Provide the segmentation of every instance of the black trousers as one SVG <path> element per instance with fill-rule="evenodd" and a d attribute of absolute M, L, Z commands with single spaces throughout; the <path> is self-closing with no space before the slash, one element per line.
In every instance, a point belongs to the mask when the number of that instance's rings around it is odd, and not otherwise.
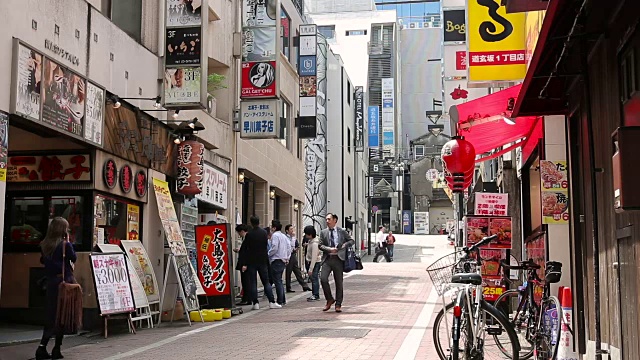
<path fill-rule="evenodd" d="M 250 293 L 250 288 L 251 286 L 248 271 L 247 271 L 242 272 L 241 270 L 241 275 L 242 297 L 242 302 L 250 302 L 251 298 Z"/>
<path fill-rule="evenodd" d="M 379 255 L 380 256 L 384 256 L 386 261 L 389 262 L 391 262 L 391 260 L 386 247 L 378 247 L 377 246 L 375 255 L 373 261 L 374 262 L 378 262 Z"/>
<path fill-rule="evenodd" d="M 294 251 L 290 257 L 289 262 L 287 265 L 285 277 L 286 281 L 286 289 L 289 290 L 291 289 L 291 284 L 292 272 L 293 272 L 298 282 L 303 289 L 309 287 L 305 283 L 298 262 L 297 255 Z"/>

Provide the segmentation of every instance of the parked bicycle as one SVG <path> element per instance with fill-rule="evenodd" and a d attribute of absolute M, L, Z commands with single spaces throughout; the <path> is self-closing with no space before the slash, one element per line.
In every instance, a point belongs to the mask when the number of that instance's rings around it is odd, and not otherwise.
<path fill-rule="evenodd" d="M 443 302 L 443 307 L 434 320 L 433 331 L 434 344 L 441 360 L 471 360 L 504 359 L 507 353 L 509 359 L 518 360 L 520 347 L 516 333 L 508 319 L 502 312 L 484 300 L 483 280 L 481 275 L 482 259 L 480 255 L 479 247 L 488 244 L 498 236 L 484 237 L 480 242 L 443 257 L 434 262 L 427 269 L 434 285 Z M 447 303 L 448 296 L 455 300 Z"/>
<path fill-rule="evenodd" d="M 518 335 L 522 347 L 519 355 L 520 359 L 528 359 L 535 355 L 535 360 L 543 360 L 556 359 L 561 332 L 560 325 L 562 320 L 561 305 L 557 297 L 550 295 L 550 285 L 560 281 L 562 263 L 554 261 L 548 261 L 545 266 L 545 281 L 541 280 L 537 272 L 542 268 L 530 259 L 514 266 L 505 262 L 501 262 L 502 268 L 506 270 L 523 270 L 526 274 L 526 280 L 521 288 L 505 292 L 497 298 L 495 304 L 509 319 Z M 536 302 L 536 289 L 542 289 L 540 301 Z M 514 304 L 518 304 L 516 308 L 512 309 Z"/>

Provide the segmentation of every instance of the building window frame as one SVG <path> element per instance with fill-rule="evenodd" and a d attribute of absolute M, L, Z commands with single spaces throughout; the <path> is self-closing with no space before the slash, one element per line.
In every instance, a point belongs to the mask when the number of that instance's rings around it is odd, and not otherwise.
<path fill-rule="evenodd" d="M 291 150 L 291 137 L 292 137 L 290 129 L 291 110 L 292 108 L 290 103 L 283 99 L 281 101 L 280 130 L 280 136 L 278 140 L 283 146 L 289 150 Z"/>
<path fill-rule="evenodd" d="M 322 34 L 328 40 L 335 39 L 336 36 L 335 25 L 323 25 L 317 27 L 318 33 Z"/>
<path fill-rule="evenodd" d="M 416 160 L 425 156 L 425 146 L 423 145 L 415 145 L 414 148 L 414 160 Z"/>

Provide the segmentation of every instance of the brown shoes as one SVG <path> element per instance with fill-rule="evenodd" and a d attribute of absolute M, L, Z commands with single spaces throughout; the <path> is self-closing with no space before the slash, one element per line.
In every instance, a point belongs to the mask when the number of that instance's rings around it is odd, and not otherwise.
<path fill-rule="evenodd" d="M 322 311 L 323 311 L 327 312 L 326 311 L 330 310 L 331 306 L 335 303 L 335 300 L 327 300 L 327 302 L 325 306 Z"/>
<path fill-rule="evenodd" d="M 341 305 L 336 305 L 335 308 L 335 312 L 340 313 L 342 312 L 341 307 Z"/>

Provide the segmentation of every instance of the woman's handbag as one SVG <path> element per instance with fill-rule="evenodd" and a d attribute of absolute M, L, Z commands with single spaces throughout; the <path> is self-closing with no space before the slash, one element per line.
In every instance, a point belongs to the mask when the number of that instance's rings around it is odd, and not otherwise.
<path fill-rule="evenodd" d="M 362 270 L 363 268 L 362 263 L 360 258 L 355 252 L 351 246 L 347 248 L 346 253 L 346 257 L 344 263 L 344 272 L 348 273 L 349 272 L 353 270 Z"/>
<path fill-rule="evenodd" d="M 59 284 L 58 293 L 56 319 L 56 328 L 65 335 L 77 334 L 82 324 L 82 297 L 83 295 L 81 286 L 76 283 L 67 283 L 65 280 L 66 254 L 67 241 L 66 237 L 63 243 L 62 282 Z"/>

